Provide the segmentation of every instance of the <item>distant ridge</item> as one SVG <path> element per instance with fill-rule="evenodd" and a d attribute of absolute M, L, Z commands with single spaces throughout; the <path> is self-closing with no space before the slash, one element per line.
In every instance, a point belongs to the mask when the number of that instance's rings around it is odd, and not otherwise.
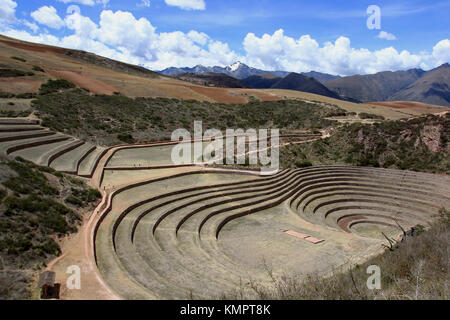
<path fill-rule="evenodd" d="M 370 75 L 357 75 L 345 77 L 327 82 L 325 84 L 329 89 L 334 91 L 343 96 L 350 97 L 364 102 L 373 101 L 383 101 L 388 100 L 389 97 L 413 83 L 423 75 L 425 71 L 418 69 L 410 69 L 412 70 L 391 72 L 391 71 L 382 72 Z"/>
<path fill-rule="evenodd" d="M 450 107 L 450 65 L 446 63 L 435 69 L 426 72 L 423 76 L 407 87 L 388 98 L 393 101 L 397 100 L 416 101 L 445 106 Z"/>
<path fill-rule="evenodd" d="M 255 75 L 260 75 L 268 73 L 272 74 L 276 76 L 283 77 L 289 74 L 289 72 L 279 71 L 270 72 L 250 67 L 239 61 L 227 67 L 213 66 L 215 67 L 207 67 L 200 65 L 191 68 L 187 67 L 183 68 L 173 68 L 175 67 L 168 68 L 158 72 L 167 76 L 176 76 L 180 74 L 187 73 L 201 74 L 204 73 L 214 73 L 225 74 L 240 80 Z"/>
<path fill-rule="evenodd" d="M 191 73 L 184 73 L 176 76 L 176 78 L 180 80 L 189 82 L 200 85 L 213 87 L 232 88 L 251 88 L 241 81 L 237 79 L 222 73 L 203 73 L 199 74 Z"/>
<path fill-rule="evenodd" d="M 445 106 L 450 106 L 450 65 L 446 63 L 427 72 L 420 69 L 412 69 L 404 71 L 389 72 L 382 72 L 371 75 L 358 75 L 346 77 L 324 83 L 328 88 L 336 92 L 342 96 L 349 97 L 365 102 L 386 101 L 413 101 Z"/>
<path fill-rule="evenodd" d="M 282 79 L 284 79 L 282 77 L 278 77 L 272 74 L 263 74 L 259 75 L 254 75 L 247 78 L 241 80 L 243 83 L 253 88 L 258 89 L 266 89 L 270 88 Z"/>
<path fill-rule="evenodd" d="M 342 99 L 337 93 L 332 91 L 315 79 L 311 77 L 308 77 L 302 74 L 292 73 L 280 80 L 271 87 L 277 89 L 284 89 L 300 91 L 312 93 L 321 95 L 337 99 Z"/>

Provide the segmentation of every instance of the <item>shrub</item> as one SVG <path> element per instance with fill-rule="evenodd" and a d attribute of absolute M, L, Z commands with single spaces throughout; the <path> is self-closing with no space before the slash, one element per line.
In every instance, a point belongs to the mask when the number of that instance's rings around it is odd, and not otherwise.
<path fill-rule="evenodd" d="M 15 56 L 13 56 L 10 58 L 21 62 L 26 62 L 27 60 L 23 58 Z"/>
<path fill-rule="evenodd" d="M 36 66 L 33 66 L 32 70 L 34 71 L 41 72 L 45 72 L 45 70 L 40 67 L 35 65 Z"/>
<path fill-rule="evenodd" d="M 5 92 L 0 91 L 0 98 L 5 98 L 7 99 L 16 97 L 16 95 L 11 93 Z"/>
<path fill-rule="evenodd" d="M 66 198 L 66 202 L 67 202 L 73 205 L 77 206 L 81 206 L 83 203 L 83 201 L 73 196 L 70 196 Z"/>
<path fill-rule="evenodd" d="M 117 137 L 120 141 L 131 144 L 135 142 L 135 141 L 132 135 L 130 134 L 119 134 Z"/>
<path fill-rule="evenodd" d="M 39 92 L 40 95 L 46 95 L 52 93 L 59 92 L 60 90 L 69 89 L 75 88 L 76 86 L 72 83 L 66 80 L 62 79 L 52 80 L 50 79 L 45 83 L 41 85 Z"/>
<path fill-rule="evenodd" d="M 0 189 L 0 204 L 2 200 L 6 197 L 7 193 L 8 192 L 4 189 Z"/>
<path fill-rule="evenodd" d="M 33 99 L 37 96 L 36 95 L 35 93 L 21 93 L 23 94 L 18 94 L 17 93 L 16 98 L 21 99 Z"/>
<path fill-rule="evenodd" d="M 363 112 L 364 113 L 360 113 L 359 116 L 362 119 L 372 119 L 381 120 L 385 120 L 385 117 L 380 115 L 371 114 Z"/>
<path fill-rule="evenodd" d="M 0 68 L 0 77 L 18 77 L 29 76 L 33 76 L 34 74 L 35 73 L 29 72 L 25 72 L 20 70 L 14 69 L 6 69 L 2 68 L 1 70 Z"/>
<path fill-rule="evenodd" d="M 313 164 L 309 161 L 296 161 L 296 164 L 295 162 L 296 167 L 300 168 L 304 168 L 313 166 Z"/>

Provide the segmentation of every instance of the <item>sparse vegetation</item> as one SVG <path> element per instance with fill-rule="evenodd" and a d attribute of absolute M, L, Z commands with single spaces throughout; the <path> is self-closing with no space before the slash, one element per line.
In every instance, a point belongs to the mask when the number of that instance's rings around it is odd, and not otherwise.
<path fill-rule="evenodd" d="M 27 60 L 23 58 L 15 56 L 13 56 L 10 58 L 21 62 L 26 62 Z"/>
<path fill-rule="evenodd" d="M 46 83 L 42 84 L 40 89 L 39 92 L 40 95 L 44 95 L 58 92 L 62 90 L 74 88 L 76 87 L 74 84 L 68 81 L 63 79 L 59 79 L 55 80 L 49 79 Z"/>
<path fill-rule="evenodd" d="M 32 76 L 35 74 L 32 72 L 27 72 L 15 69 L 0 68 L 0 77 L 19 77 L 28 76 Z"/>
<path fill-rule="evenodd" d="M 31 110 L 18 111 L 12 110 L 7 110 L 9 111 L 4 110 L 0 110 L 0 116 L 3 117 L 13 118 L 22 117 L 27 117 L 31 114 Z"/>
<path fill-rule="evenodd" d="M 32 70 L 38 72 L 45 72 L 45 70 L 40 67 L 35 65 L 36 66 L 33 66 Z"/>
<path fill-rule="evenodd" d="M 0 299 L 10 298 L 22 291 L 19 298 L 28 298 L 29 292 L 23 288 L 17 288 L 12 291 L 6 288 L 17 285 L 12 278 L 2 276 L 10 274 L 8 270 L 23 270 L 24 281 L 19 281 L 25 287 L 32 275 L 31 269 L 38 265 L 43 265 L 52 258 L 59 255 L 61 251 L 56 238 L 76 231 L 81 219 L 82 209 L 88 207 L 100 197 L 100 193 L 96 190 L 88 188 L 83 181 L 67 177 L 47 167 L 41 167 L 19 158 L 14 161 L 0 163 L 0 168 L 2 175 L 0 193 L 0 258 L 2 262 L 0 280 L 4 285 L 0 291 Z M 67 194 L 66 200 L 62 197 Z"/>
<path fill-rule="evenodd" d="M 368 125 L 356 123 L 350 125 L 346 124 L 335 131 L 329 138 L 302 145 L 292 145 L 281 148 L 281 163 L 283 167 L 296 167 L 298 161 L 311 161 L 314 165 L 329 164 L 344 164 L 390 168 L 409 170 L 435 172 L 450 172 L 449 138 L 449 131 L 444 129 L 450 126 L 450 118 L 448 114 L 446 118 L 432 115 L 407 121 L 389 121 Z"/>
<path fill-rule="evenodd" d="M 33 101 L 33 105 L 40 113 L 44 126 L 56 131 L 69 133 L 84 139 L 94 139 L 101 144 L 108 145 L 167 139 L 175 129 L 184 128 L 192 131 L 194 122 L 201 120 L 206 128 L 216 128 L 222 130 L 229 128 L 270 128 L 293 129 L 319 129 L 331 126 L 338 123 L 324 118 L 341 111 L 337 106 L 318 106 L 299 101 L 273 101 L 263 102 L 255 100 L 247 104 L 225 104 L 161 98 L 141 98 L 133 99 L 123 96 L 91 95 L 80 89 L 75 89 L 62 92 L 42 95 Z"/>
<path fill-rule="evenodd" d="M 24 99 L 32 99 L 36 97 L 37 95 L 34 93 L 29 93 L 15 94 L 7 92 L 4 92 L 0 91 L 0 98 L 7 99 L 13 98 Z"/>
<path fill-rule="evenodd" d="M 385 118 L 384 116 L 372 114 L 363 112 L 359 114 L 360 119 L 366 119 L 381 120 L 385 120 Z"/>

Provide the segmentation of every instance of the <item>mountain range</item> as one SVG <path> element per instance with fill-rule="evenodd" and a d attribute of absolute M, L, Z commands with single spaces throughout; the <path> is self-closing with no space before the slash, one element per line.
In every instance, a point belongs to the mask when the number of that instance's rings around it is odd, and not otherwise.
<path fill-rule="evenodd" d="M 428 71 L 420 69 L 413 69 L 402 71 L 388 71 L 365 75 L 357 75 L 342 77 L 313 71 L 306 73 L 291 73 L 284 71 L 268 71 L 252 68 L 240 62 L 226 67 L 205 67 L 200 65 L 192 68 L 169 68 L 159 72 L 165 75 L 173 76 L 185 73 L 200 74 L 221 74 L 238 79 L 243 86 L 259 89 L 267 89 L 272 88 L 302 91 L 324 95 L 330 97 L 357 102 L 398 101 L 414 101 L 446 106 L 450 106 L 450 65 L 446 63 L 435 69 Z M 231 82 L 228 78 L 227 82 L 239 87 L 241 84 Z"/>
<path fill-rule="evenodd" d="M 281 78 L 287 76 L 292 72 L 282 71 L 267 71 L 254 68 L 248 66 L 239 61 L 229 66 L 223 67 L 217 66 L 211 67 L 207 67 L 200 65 L 191 68 L 187 67 L 183 68 L 178 68 L 172 67 L 158 72 L 167 76 L 175 76 L 186 73 L 202 74 L 205 73 L 214 73 L 225 74 L 240 80 L 256 75 L 264 75 L 269 74 Z M 338 79 L 341 77 L 323 73 L 312 71 L 307 73 L 301 73 L 305 76 L 312 77 L 321 82 L 331 81 L 332 80 Z"/>
<path fill-rule="evenodd" d="M 414 101 L 446 106 L 450 106 L 450 65 L 446 63 L 437 68 L 427 71 L 419 69 L 412 69 L 404 71 L 389 72 L 382 72 L 370 75 L 355 75 L 334 80 L 324 83 L 327 87 L 344 97 L 350 97 L 363 102 L 390 101 Z"/>
<path fill-rule="evenodd" d="M 343 99 L 337 93 L 329 89 L 315 78 L 304 75 L 306 74 L 291 73 L 284 77 L 276 77 L 270 74 L 256 75 L 240 80 L 245 84 L 252 88 L 269 89 L 280 89 L 300 91 L 312 93 L 321 95 L 337 99 Z"/>

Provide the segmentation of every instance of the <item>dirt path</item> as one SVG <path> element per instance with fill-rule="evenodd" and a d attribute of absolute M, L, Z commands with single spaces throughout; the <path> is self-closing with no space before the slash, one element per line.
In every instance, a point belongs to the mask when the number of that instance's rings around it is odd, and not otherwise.
<path fill-rule="evenodd" d="M 63 254 L 48 265 L 47 270 L 56 272 L 56 282 L 61 284 L 61 290 L 60 295 L 62 300 L 117 300 L 121 298 L 115 294 L 103 280 L 94 262 L 92 238 L 93 231 L 101 214 L 101 210 L 108 197 L 107 193 L 103 193 L 102 200 L 95 209 L 91 216 L 85 218 L 79 232 L 65 239 L 61 245 Z M 67 280 L 70 275 L 66 273 L 68 267 L 76 265 L 81 269 L 81 286 L 80 290 L 72 289 L 68 289 L 66 284 Z"/>

